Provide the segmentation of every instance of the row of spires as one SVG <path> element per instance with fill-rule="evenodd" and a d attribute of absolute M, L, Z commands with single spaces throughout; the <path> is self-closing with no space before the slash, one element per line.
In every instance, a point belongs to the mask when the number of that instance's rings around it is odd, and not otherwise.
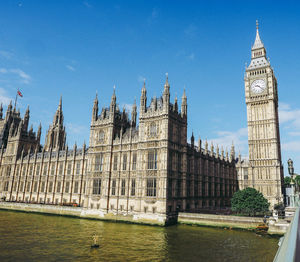
<path fill-rule="evenodd" d="M 208 143 L 206 138 L 204 148 L 204 154 L 212 156 L 220 157 L 221 160 L 224 160 L 222 159 L 233 161 L 235 158 L 235 148 L 233 142 L 232 143 L 230 153 L 230 158 L 229 155 L 227 148 L 226 149 L 225 153 L 224 155 L 224 150 L 222 145 L 221 148 L 221 154 L 218 144 L 216 147 L 216 153 L 214 150 L 214 146 L 212 141 L 211 143 L 210 152 L 208 149 Z M 198 139 L 198 151 L 201 151 L 202 149 L 202 141 L 200 137 Z M 194 143 L 195 141 L 193 132 L 192 131 L 191 142 L 191 146 L 194 147 Z M 239 155 L 239 160 L 241 157 L 239 153 Z"/>
<path fill-rule="evenodd" d="M 164 107 L 165 110 L 169 110 L 170 100 L 170 85 L 168 81 L 168 74 L 166 74 L 166 81 L 164 87 L 163 96 L 162 96 Z M 147 97 L 146 82 L 144 79 L 144 83 L 141 92 L 140 111 L 142 114 L 146 112 L 147 108 Z M 187 99 L 185 89 L 182 98 L 181 111 L 181 115 L 186 117 L 187 113 Z M 92 120 L 94 120 L 94 121 L 98 119 L 98 95 L 96 91 L 96 96 L 94 100 L 92 116 Z M 110 113 L 112 114 L 115 112 L 116 108 L 116 102 L 115 85 L 110 105 Z M 132 108 L 131 117 L 132 124 L 135 125 L 136 123 L 137 111 L 136 100 L 134 100 L 134 103 Z M 174 103 L 173 108 L 174 111 L 178 111 L 178 100 L 176 95 Z M 125 109 L 123 109 L 123 112 L 125 112 Z"/>

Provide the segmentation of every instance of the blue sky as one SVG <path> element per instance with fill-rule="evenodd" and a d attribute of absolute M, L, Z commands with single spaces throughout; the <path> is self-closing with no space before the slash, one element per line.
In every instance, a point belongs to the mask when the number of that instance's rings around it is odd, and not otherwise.
<path fill-rule="evenodd" d="M 6 107 L 10 100 L 14 98 L 18 87 L 25 96 L 17 101 L 23 115 L 28 104 L 31 111 L 31 122 L 36 130 L 40 120 L 42 124 L 42 144 L 47 129 L 52 120 L 59 101 L 59 96 L 63 95 L 63 106 L 68 143 L 71 147 L 76 140 L 79 145 L 89 140 L 89 129 L 93 100 L 98 90 L 100 107 L 109 105 L 114 85 L 116 85 L 117 103 L 129 109 L 136 96 L 138 104 L 143 80 L 145 77 L 149 102 L 150 96 L 161 96 L 167 71 L 171 88 L 171 101 L 177 95 L 180 101 L 185 86 L 188 99 L 188 131 L 189 137 L 194 130 L 195 137 L 209 140 L 229 148 L 232 140 L 244 156 L 248 156 L 246 111 L 243 76 L 246 61 L 249 65 L 251 47 L 255 38 L 255 20 L 258 19 L 260 24 L 260 34 L 275 72 L 279 84 L 280 122 L 283 161 L 285 168 L 288 157 L 294 158 L 296 173 L 300 166 L 300 115 L 299 94 L 300 82 L 299 78 L 300 60 L 300 4 L 296 1 L 91 1 L 12 1 L 0 1 L 0 100 Z"/>

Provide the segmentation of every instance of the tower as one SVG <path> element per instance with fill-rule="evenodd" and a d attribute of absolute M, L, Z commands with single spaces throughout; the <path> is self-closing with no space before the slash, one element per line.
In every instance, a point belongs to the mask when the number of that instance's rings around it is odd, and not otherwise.
<path fill-rule="evenodd" d="M 244 80 L 245 82 L 245 94 L 247 109 L 248 133 L 249 155 L 249 166 L 248 173 L 249 185 L 262 192 L 271 204 L 271 208 L 277 203 L 283 200 L 283 171 L 281 159 L 280 136 L 279 132 L 278 105 L 277 80 L 269 61 L 266 56 L 266 50 L 260 38 L 257 21 L 256 32 L 256 38 L 251 50 L 251 63 L 246 69 Z"/>
<path fill-rule="evenodd" d="M 54 116 L 52 126 L 50 126 L 46 136 L 45 147 L 46 152 L 52 148 L 52 150 L 63 150 L 65 147 L 66 139 L 66 135 L 65 128 L 63 123 L 64 117 L 63 118 L 62 103 L 62 97 L 60 97 L 60 101 L 58 107 Z"/>

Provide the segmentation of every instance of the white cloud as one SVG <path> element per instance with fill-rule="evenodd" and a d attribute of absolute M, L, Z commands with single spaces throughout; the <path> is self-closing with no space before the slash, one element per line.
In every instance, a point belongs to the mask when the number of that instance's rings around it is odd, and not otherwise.
<path fill-rule="evenodd" d="M 29 75 L 22 70 L 20 69 L 12 69 L 0 68 L 0 73 L 5 74 L 10 74 L 8 73 L 16 75 L 20 78 L 21 83 L 29 84 L 29 83 L 31 79 L 30 75 Z"/>
<path fill-rule="evenodd" d="M 127 112 L 131 112 L 132 110 L 133 104 L 121 104 L 120 106 L 122 111 L 123 109 L 124 107 L 126 111 Z"/>
<path fill-rule="evenodd" d="M 2 88 L 0 88 L 0 103 L 2 103 L 3 105 L 7 105 L 11 102 L 9 101 L 12 101 L 12 97 L 11 99 L 6 92 L 6 90 Z"/>
<path fill-rule="evenodd" d="M 144 76 L 139 75 L 137 79 L 139 83 L 140 82 L 143 83 L 146 79 Z"/>
<path fill-rule="evenodd" d="M 85 134 L 89 132 L 89 130 L 87 126 L 75 124 L 73 123 L 66 123 L 66 126 L 67 130 L 74 134 Z"/>
<path fill-rule="evenodd" d="M 158 9 L 157 8 L 153 8 L 151 12 L 151 15 L 148 17 L 147 22 L 149 25 L 150 25 L 156 21 L 158 17 L 159 13 Z"/>
<path fill-rule="evenodd" d="M 288 124 L 290 128 L 293 128 L 293 131 L 300 131 L 300 109 L 292 109 L 290 105 L 285 103 L 280 103 L 279 106 L 279 118 L 280 124 Z"/>
<path fill-rule="evenodd" d="M 195 56 L 195 55 L 196 54 L 192 53 L 186 57 L 189 58 L 187 59 L 194 60 Z"/>
<path fill-rule="evenodd" d="M 222 145 L 225 151 L 226 147 L 229 151 L 233 142 L 234 143 L 236 154 L 239 150 L 242 154 L 248 154 L 247 150 L 248 138 L 248 129 L 246 128 L 241 128 L 236 131 L 219 131 L 216 133 L 217 137 L 208 140 L 209 145 L 210 145 L 212 141 L 215 146 L 218 144 L 220 148 Z"/>
<path fill-rule="evenodd" d="M 75 71 L 76 70 L 73 66 L 69 65 L 66 65 L 66 68 L 71 71 Z"/>
<path fill-rule="evenodd" d="M 184 31 L 184 32 L 188 37 L 192 37 L 196 36 L 198 29 L 194 24 L 190 24 Z"/>
<path fill-rule="evenodd" d="M 13 53 L 12 53 L 8 51 L 0 50 L 0 56 L 7 59 L 11 59 L 13 57 Z"/>
<path fill-rule="evenodd" d="M 91 8 L 92 6 L 89 2 L 85 1 L 83 1 L 83 3 L 86 7 Z"/>
<path fill-rule="evenodd" d="M 31 79 L 31 77 L 23 71 L 20 69 L 11 69 L 10 72 L 16 74 L 21 78 L 23 83 L 28 84 Z"/>
<path fill-rule="evenodd" d="M 282 144 L 282 149 L 286 151 L 290 151 L 299 152 L 300 150 L 300 141 L 290 141 L 292 142 L 287 142 Z"/>

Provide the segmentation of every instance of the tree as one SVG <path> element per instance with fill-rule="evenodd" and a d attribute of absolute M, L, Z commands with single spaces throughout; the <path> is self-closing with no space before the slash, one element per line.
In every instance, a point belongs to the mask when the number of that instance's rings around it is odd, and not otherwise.
<path fill-rule="evenodd" d="M 268 199 L 264 198 L 263 194 L 256 190 L 256 189 L 247 187 L 246 189 L 235 192 L 231 200 L 231 210 L 241 214 L 247 214 L 250 216 L 254 216 L 258 213 L 263 213 L 268 211 L 269 209 L 270 203 L 266 200 Z"/>
<path fill-rule="evenodd" d="M 300 186 L 300 175 L 296 175 L 296 177 L 294 179 L 296 185 Z"/>
<path fill-rule="evenodd" d="M 286 176 L 285 178 L 284 176 L 284 184 L 286 187 L 290 187 L 291 179 L 291 177 L 290 176 Z"/>

